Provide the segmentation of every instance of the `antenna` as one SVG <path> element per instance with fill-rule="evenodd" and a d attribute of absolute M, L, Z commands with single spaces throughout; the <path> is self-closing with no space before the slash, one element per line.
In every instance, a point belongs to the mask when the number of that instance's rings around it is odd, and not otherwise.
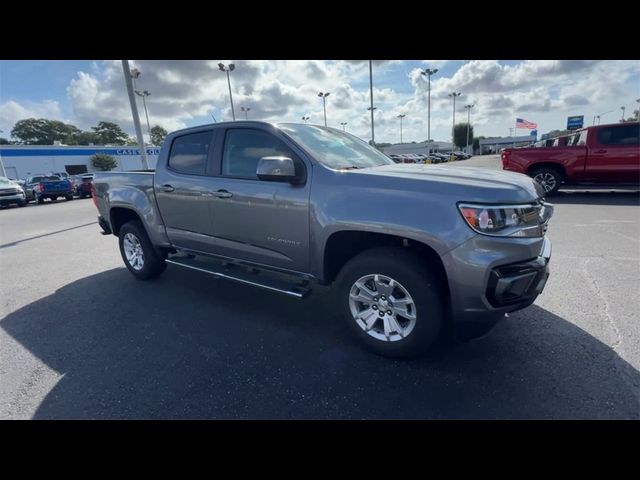
<path fill-rule="evenodd" d="M 214 115 L 213 114 L 212 112 L 211 115 L 215 123 L 217 123 L 217 121 Z"/>

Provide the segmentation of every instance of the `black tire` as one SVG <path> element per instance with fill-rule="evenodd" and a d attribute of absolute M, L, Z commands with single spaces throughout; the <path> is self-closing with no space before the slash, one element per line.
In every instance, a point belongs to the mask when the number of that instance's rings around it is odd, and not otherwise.
<path fill-rule="evenodd" d="M 38 204 L 43 204 L 44 202 L 44 198 L 42 197 L 37 197 L 37 199 L 36 200 Z"/>
<path fill-rule="evenodd" d="M 350 330 L 366 349 L 374 353 L 385 356 L 400 358 L 410 358 L 423 355 L 437 343 L 445 322 L 445 305 L 444 298 L 440 290 L 438 280 L 434 274 L 420 258 L 400 248 L 388 247 L 381 247 L 368 250 L 351 259 L 341 270 L 335 283 L 338 304 Z M 400 283 L 413 299 L 415 306 L 416 319 L 414 328 L 406 337 L 393 341 L 379 340 L 363 330 L 355 320 L 350 307 L 350 293 L 352 287 L 359 278 L 372 274 L 380 274 L 391 278 Z"/>
<path fill-rule="evenodd" d="M 66 201 L 69 201 L 74 199 L 73 195 L 66 195 L 65 198 Z"/>
<path fill-rule="evenodd" d="M 50 201 L 53 202 L 57 202 L 58 197 L 50 197 Z"/>
<path fill-rule="evenodd" d="M 552 195 L 557 192 L 560 187 L 563 180 L 563 175 L 557 170 L 553 168 L 547 167 L 542 167 L 534 169 L 530 172 L 530 176 L 538 181 L 543 187 L 547 195 Z M 546 177 L 549 181 L 544 181 L 541 177 Z M 551 182 L 554 184 L 551 186 Z"/>
<path fill-rule="evenodd" d="M 26 199 L 18 203 L 18 205 L 19 207 L 23 207 L 27 205 L 27 203 Z"/>
<path fill-rule="evenodd" d="M 148 280 L 158 277 L 166 268 L 165 259 L 156 252 L 151 243 L 141 222 L 137 220 L 125 223 L 120 229 L 119 234 L 119 245 L 122 258 L 127 268 L 137 279 L 144 280 Z M 130 264 L 126 257 L 123 244 L 126 234 L 131 234 L 139 240 L 144 258 L 144 262 L 142 268 L 137 270 Z"/>

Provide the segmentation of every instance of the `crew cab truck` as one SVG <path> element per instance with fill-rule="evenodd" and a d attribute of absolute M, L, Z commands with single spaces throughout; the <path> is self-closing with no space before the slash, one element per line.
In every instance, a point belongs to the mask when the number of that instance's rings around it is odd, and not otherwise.
<path fill-rule="evenodd" d="M 529 175 L 542 185 L 548 195 L 555 193 L 560 188 L 567 187 L 597 189 L 640 189 L 640 121 L 614 124 L 591 126 L 567 136 L 560 137 L 552 141 L 552 146 L 505 149 L 501 155 L 503 169 Z"/>
<path fill-rule="evenodd" d="M 303 299 L 317 284 L 332 285 L 335 301 L 352 333 L 370 350 L 386 356 L 411 357 L 427 351 L 442 335 L 470 338 L 484 334 L 506 313 L 529 306 L 544 289 L 552 247 L 545 233 L 554 208 L 543 201 L 544 190 L 530 178 L 522 174 L 465 167 L 455 168 L 434 165 L 398 164 L 363 141 L 343 131 L 314 125 L 238 121 L 191 128 L 169 134 L 161 149 L 155 171 L 95 173 L 93 196 L 103 234 L 117 235 L 124 264 L 136 278 L 146 280 L 159 276 L 170 264 Z"/>

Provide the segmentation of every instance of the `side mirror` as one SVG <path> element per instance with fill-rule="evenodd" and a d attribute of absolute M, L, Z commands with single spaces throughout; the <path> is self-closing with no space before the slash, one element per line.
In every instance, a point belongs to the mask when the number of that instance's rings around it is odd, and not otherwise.
<path fill-rule="evenodd" d="M 287 182 L 295 184 L 303 183 L 304 179 L 304 171 L 301 165 L 297 170 L 294 160 L 288 157 L 280 156 L 267 156 L 259 159 L 256 172 L 258 179 L 265 181 Z"/>

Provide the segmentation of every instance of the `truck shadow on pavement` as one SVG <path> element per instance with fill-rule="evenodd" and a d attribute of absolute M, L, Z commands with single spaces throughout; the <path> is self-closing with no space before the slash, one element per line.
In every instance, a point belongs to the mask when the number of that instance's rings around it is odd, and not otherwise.
<path fill-rule="evenodd" d="M 640 192 L 604 191 L 562 191 L 562 190 L 546 199 L 553 204 L 570 204 L 593 205 L 609 205 L 632 206 L 640 206 Z"/>
<path fill-rule="evenodd" d="M 7 315 L 0 326 L 34 355 L 63 376 L 38 407 L 34 419 L 196 418 L 201 419 L 255 418 L 337 418 L 639 418 L 639 373 L 612 349 L 573 324 L 535 305 L 514 315 L 482 338 L 413 362 L 392 360 L 369 354 L 352 341 L 325 292 L 314 292 L 307 300 L 301 301 L 170 267 L 160 279 L 150 282 L 137 281 L 122 267 L 77 280 L 50 295 Z M 21 393 L 28 395 L 28 384 Z"/>

